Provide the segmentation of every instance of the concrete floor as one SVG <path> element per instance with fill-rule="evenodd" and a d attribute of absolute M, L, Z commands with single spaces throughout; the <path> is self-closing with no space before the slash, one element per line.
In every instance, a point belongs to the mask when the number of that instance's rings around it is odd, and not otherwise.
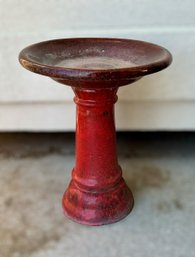
<path fill-rule="evenodd" d="M 126 181 L 133 191 L 135 199 L 134 211 L 125 219 L 115 224 L 98 227 L 89 227 L 77 224 L 64 217 L 61 208 L 61 197 L 69 181 L 71 170 L 74 165 L 74 136 L 70 134 L 0 134 L 0 257 L 108 257 L 195 257 L 195 133 L 120 133 L 118 137 L 119 162 L 123 169 Z"/>

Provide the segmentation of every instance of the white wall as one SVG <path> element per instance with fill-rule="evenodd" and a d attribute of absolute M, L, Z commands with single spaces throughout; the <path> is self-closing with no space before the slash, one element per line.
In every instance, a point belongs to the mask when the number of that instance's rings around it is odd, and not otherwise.
<path fill-rule="evenodd" d="M 119 101 L 116 107 L 116 121 L 118 129 L 155 130 L 195 130 L 195 81 L 194 77 L 195 69 L 195 2 L 191 0 L 182 1 L 178 0 L 76 0 L 69 1 L 65 0 L 0 0 L 0 83 L 0 130 L 74 130 L 75 124 L 75 107 L 72 101 L 73 94 L 70 88 L 56 83 L 49 79 L 26 71 L 20 66 L 17 60 L 19 51 L 24 47 L 35 42 L 56 38 L 87 36 L 99 36 L 132 38 L 150 41 L 164 46 L 172 52 L 174 60 L 170 68 L 161 72 L 144 78 L 133 85 L 120 88 L 119 93 Z"/>

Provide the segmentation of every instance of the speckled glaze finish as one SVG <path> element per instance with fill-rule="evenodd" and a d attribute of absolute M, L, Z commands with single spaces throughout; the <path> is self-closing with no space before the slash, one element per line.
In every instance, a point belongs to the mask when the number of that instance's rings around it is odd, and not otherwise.
<path fill-rule="evenodd" d="M 20 63 L 26 68 L 33 72 L 48 76 L 60 83 L 71 86 L 75 94 L 74 100 L 77 106 L 76 125 L 76 163 L 72 173 L 72 179 L 67 189 L 64 194 L 62 202 L 64 212 L 68 217 L 77 222 L 88 225 L 100 225 L 109 224 L 120 220 L 126 216 L 132 210 L 134 201 L 132 194 L 122 177 L 122 170 L 118 164 L 116 146 L 115 124 L 114 119 L 114 105 L 117 100 L 117 91 L 120 86 L 130 84 L 146 75 L 159 71 L 167 67 L 172 62 L 171 54 L 165 49 L 159 46 L 142 41 L 123 39 L 95 38 L 76 38 L 72 39 L 62 39 L 43 42 L 29 46 L 22 51 L 19 56 Z"/>

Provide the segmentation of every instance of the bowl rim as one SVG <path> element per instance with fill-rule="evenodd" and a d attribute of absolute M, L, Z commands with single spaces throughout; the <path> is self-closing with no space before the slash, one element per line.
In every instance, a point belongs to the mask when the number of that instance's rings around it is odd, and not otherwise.
<path fill-rule="evenodd" d="M 54 78 L 68 79 L 93 80 L 112 80 L 123 79 L 123 80 L 136 77 L 140 77 L 154 73 L 166 68 L 171 64 L 172 60 L 172 56 L 170 52 L 165 48 L 156 44 L 145 41 L 133 39 L 121 38 L 92 37 L 76 37 L 74 38 L 63 38 L 55 39 L 44 41 L 29 45 L 22 50 L 19 55 L 19 61 L 23 67 L 35 73 L 36 73 Z M 71 42 L 71 41 L 80 43 L 84 41 L 92 42 L 106 42 L 131 43 L 143 45 L 157 48 L 163 57 L 161 59 L 147 64 L 130 67 L 115 68 L 107 69 L 94 69 L 70 68 L 59 66 L 54 66 L 42 63 L 37 62 L 28 57 L 28 55 L 34 47 L 44 46 L 44 44 L 56 44 L 60 42 Z M 163 51 L 165 53 L 162 55 Z"/>

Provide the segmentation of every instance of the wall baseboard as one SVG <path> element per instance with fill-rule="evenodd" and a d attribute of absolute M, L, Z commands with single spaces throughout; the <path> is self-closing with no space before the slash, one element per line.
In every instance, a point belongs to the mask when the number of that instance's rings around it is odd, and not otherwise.
<path fill-rule="evenodd" d="M 190 131 L 195 130 L 195 101 L 184 101 L 120 101 L 115 105 L 116 119 L 116 128 L 120 131 L 128 130 L 141 131 L 141 130 L 148 131 L 172 130 L 173 131 Z M 75 131 L 75 106 L 73 102 L 70 102 L 44 102 L 22 103 L 18 103 L 0 104 L 0 131 L 68 131 Z"/>

